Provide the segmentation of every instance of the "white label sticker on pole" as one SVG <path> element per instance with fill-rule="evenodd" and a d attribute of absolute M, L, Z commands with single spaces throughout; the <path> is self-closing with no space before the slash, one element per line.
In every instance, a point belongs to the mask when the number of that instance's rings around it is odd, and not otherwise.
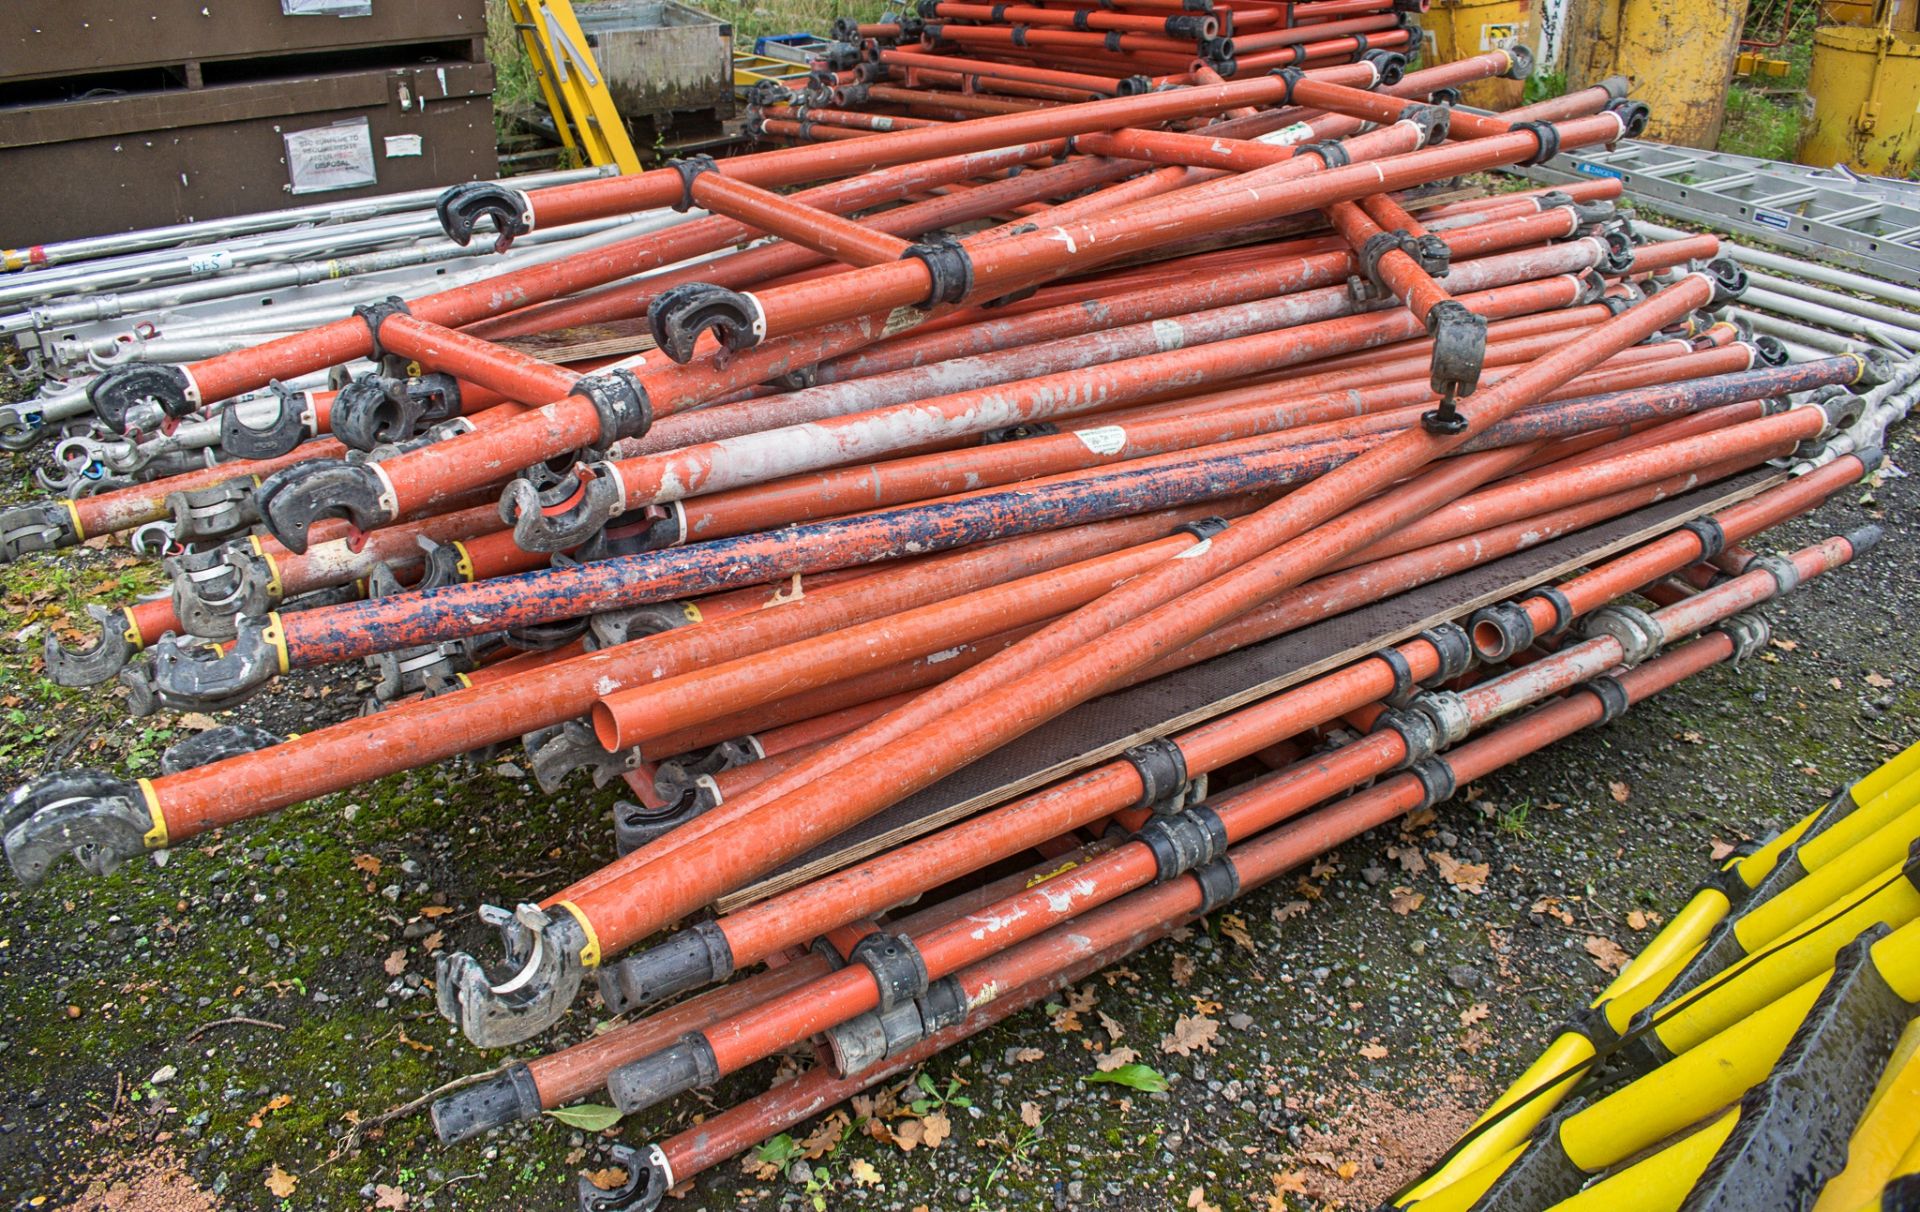
<path fill-rule="evenodd" d="M 286 133 L 284 137 L 291 192 L 297 195 L 357 188 L 375 184 L 377 179 L 369 124 L 365 117 L 315 129 Z"/>
<path fill-rule="evenodd" d="M 385 153 L 386 158 L 415 157 L 423 155 L 423 137 L 417 133 L 384 137 Z"/>
<path fill-rule="evenodd" d="M 286 16 L 334 16 L 343 18 L 372 16 L 372 0 L 281 0 L 282 13 Z"/>
<path fill-rule="evenodd" d="M 1288 146 L 1312 137 L 1314 133 L 1312 126 L 1303 122 L 1296 122 L 1280 129 L 1256 137 L 1256 141 L 1272 145 Z"/>
<path fill-rule="evenodd" d="M 1094 454 L 1105 456 L 1115 454 L 1126 445 L 1126 432 L 1121 426 L 1104 426 L 1074 431 L 1075 436 Z"/>

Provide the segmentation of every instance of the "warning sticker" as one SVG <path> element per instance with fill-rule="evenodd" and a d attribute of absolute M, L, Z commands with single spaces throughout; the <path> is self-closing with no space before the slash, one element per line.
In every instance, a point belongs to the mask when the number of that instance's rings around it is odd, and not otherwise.
<path fill-rule="evenodd" d="M 291 192 L 297 195 L 357 188 L 376 184 L 377 176 L 369 124 L 365 117 L 314 129 L 286 133 L 284 137 Z"/>
<path fill-rule="evenodd" d="M 1485 23 L 1481 27 L 1480 51 L 1489 51 L 1510 49 L 1519 39 L 1521 30 L 1518 23 L 1504 22 L 1500 23 Z"/>

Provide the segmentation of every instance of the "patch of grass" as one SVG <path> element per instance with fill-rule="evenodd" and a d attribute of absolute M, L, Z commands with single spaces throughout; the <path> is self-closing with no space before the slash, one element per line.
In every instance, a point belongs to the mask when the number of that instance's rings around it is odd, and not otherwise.
<path fill-rule="evenodd" d="M 1719 150 L 1746 156 L 1791 161 L 1797 152 L 1802 119 L 1798 102 L 1790 98 L 1777 99 L 1757 89 L 1735 86 L 1729 93 L 1726 122 L 1718 144 Z"/>

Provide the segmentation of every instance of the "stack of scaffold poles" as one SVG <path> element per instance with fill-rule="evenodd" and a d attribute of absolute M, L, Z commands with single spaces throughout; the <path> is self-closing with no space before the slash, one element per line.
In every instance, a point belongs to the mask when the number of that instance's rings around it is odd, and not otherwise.
<path fill-rule="evenodd" d="M 789 146 L 523 190 L 504 182 L 457 186 L 436 207 L 448 239 L 509 244 L 628 217 L 638 233 L 190 362 L 127 362 L 65 392 L 89 411 L 37 421 L 66 435 L 208 452 L 0 514 L 0 555 L 49 560 L 86 539 L 139 536 L 167 560 L 165 597 L 93 604 L 98 640 L 45 651 L 54 681 L 124 688 L 131 709 L 232 713 L 146 770 L 47 770 L 11 793 L 0 826 L 14 873 L 38 884 L 68 855 L 90 873 L 382 777 L 525 744 L 544 790 L 624 783 L 603 866 L 536 901 L 481 912 L 501 937 L 497 957 L 443 956 L 437 1005 L 480 1048 L 532 1045 L 594 984 L 615 1025 L 441 1100 L 433 1118 L 450 1143 L 602 1091 L 627 1112 L 664 1105 L 800 1048 L 812 1067 L 636 1154 L 624 1191 L 582 1190 L 589 1207 L 644 1207 L 720 1160 L 911 1066 L 1353 838 L 1764 642 L 1758 608 L 1867 554 L 1879 532 L 1862 526 L 1778 555 L 1756 545 L 1865 477 L 1912 401 L 1920 365 L 1850 350 L 1804 360 L 1718 316 L 1745 282 L 1709 235 L 1645 240 L 1614 207 L 1619 183 L 1493 195 L 1461 178 L 1626 136 L 1645 112 L 1604 87 L 1505 115 L 1455 108 L 1448 88 L 1525 67 L 1510 51 L 1414 72 L 1382 41 L 1402 29 L 1390 5 L 1354 0 L 1278 5 L 988 8 L 939 0 L 916 35 L 1004 65 L 961 88 L 876 39 L 861 104 L 924 112 L 860 129 L 853 110 L 764 120 Z M 362 663 L 376 672 L 371 711 L 282 738 L 253 721 L 286 674 Z M 1230 33 L 1242 58 L 1108 90 L 1013 74 L 1016 58 L 1100 79 Z M 543 358 L 584 324 L 631 334 L 627 345 Z"/>

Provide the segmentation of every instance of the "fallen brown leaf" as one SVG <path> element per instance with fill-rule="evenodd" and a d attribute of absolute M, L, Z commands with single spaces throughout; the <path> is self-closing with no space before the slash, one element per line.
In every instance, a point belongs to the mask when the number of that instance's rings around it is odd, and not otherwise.
<path fill-rule="evenodd" d="M 1371 1043 L 1361 1047 L 1358 1051 L 1361 1056 L 1370 1060 L 1378 1060 L 1383 1059 L 1389 1054 L 1389 1050 L 1384 1046 L 1377 1043 Z"/>
<path fill-rule="evenodd" d="M 1470 1027 L 1486 1019 L 1490 1013 L 1490 1006 L 1485 1003 L 1475 1003 L 1460 1013 L 1459 1022 L 1462 1027 Z"/>
<path fill-rule="evenodd" d="M 1420 908 L 1424 901 L 1424 895 L 1404 886 L 1392 888 L 1390 895 L 1390 908 L 1396 914 L 1405 916 Z"/>
<path fill-rule="evenodd" d="M 1210 1053 L 1214 1050 L 1212 1045 L 1219 1032 L 1219 1023 L 1202 1015 L 1183 1015 L 1176 1020 L 1173 1032 L 1163 1037 L 1160 1046 L 1163 1051 L 1184 1056 L 1191 1056 L 1195 1050 Z"/>
<path fill-rule="evenodd" d="M 1630 960 L 1628 953 L 1615 942 L 1603 936 L 1594 935 L 1586 937 L 1585 948 L 1599 966 L 1605 971 L 1611 974 L 1618 974 Z"/>
<path fill-rule="evenodd" d="M 298 1185 L 298 1178 L 286 1171 L 276 1163 L 272 1165 L 265 1179 L 265 1184 L 276 1197 L 283 1199 L 290 1197 Z"/>
<path fill-rule="evenodd" d="M 1628 802 L 1631 796 L 1631 790 L 1627 783 L 1612 780 L 1607 786 L 1612 799 L 1617 803 L 1624 804 Z"/>

